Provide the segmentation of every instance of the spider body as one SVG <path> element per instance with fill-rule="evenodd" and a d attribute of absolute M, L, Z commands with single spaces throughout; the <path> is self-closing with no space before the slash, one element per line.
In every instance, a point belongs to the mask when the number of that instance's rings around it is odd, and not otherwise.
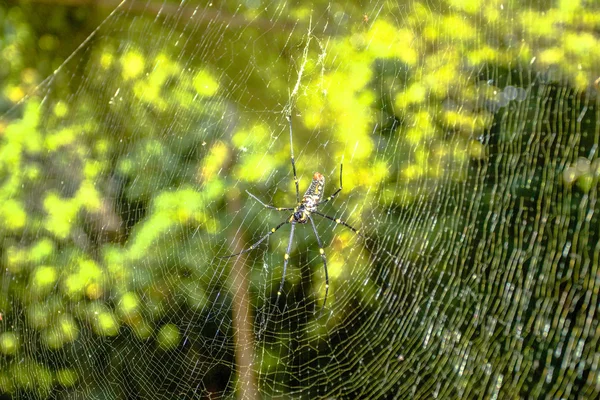
<path fill-rule="evenodd" d="M 231 258 L 248 252 L 256 248 L 264 241 L 284 225 L 291 224 L 290 235 L 286 252 L 284 255 L 284 261 L 282 277 L 277 295 L 280 296 L 282 292 L 296 224 L 305 224 L 310 222 L 319 246 L 319 253 L 323 263 L 325 274 L 325 297 L 323 303 L 323 309 L 327 300 L 327 296 L 329 288 L 329 280 L 327 266 L 327 260 L 322 242 L 316 228 L 315 224 L 311 215 L 314 214 L 327 219 L 351 229 L 357 235 L 364 237 L 359 231 L 340 219 L 331 217 L 318 211 L 319 205 L 327 203 L 340 193 L 342 189 L 342 178 L 343 162 L 340 166 L 340 186 L 335 192 L 324 200 L 323 199 L 325 180 L 324 176 L 318 172 L 314 173 L 311 183 L 300 201 L 299 188 L 293 151 L 292 128 L 291 119 L 288 115 L 288 120 L 290 129 L 291 161 L 296 192 L 296 206 L 291 208 L 282 208 L 269 205 L 260 200 L 258 197 L 247 191 L 248 195 L 253 198 L 266 208 L 278 211 L 292 211 L 291 215 L 274 227 L 265 235 L 259 240 L 246 249 L 234 254 L 227 255 L 219 258 Z"/>
<path fill-rule="evenodd" d="M 294 208 L 294 212 L 290 218 L 289 222 L 293 222 L 303 224 L 309 222 L 310 214 L 316 211 L 319 204 L 322 200 L 325 180 L 324 176 L 318 172 L 315 172 L 311 183 L 298 206 Z"/>

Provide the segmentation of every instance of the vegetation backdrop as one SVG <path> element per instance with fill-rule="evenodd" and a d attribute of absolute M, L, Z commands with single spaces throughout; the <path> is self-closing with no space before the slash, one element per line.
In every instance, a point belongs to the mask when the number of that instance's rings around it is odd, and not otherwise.
<path fill-rule="evenodd" d="M 600 394 L 598 305 L 600 256 L 598 187 L 600 126 L 600 10 L 594 0 L 404 0 L 284 2 L 280 1 L 6 0 L 0 6 L 0 399 L 408 398 L 594 398 Z M 302 194 L 316 171 L 324 174 L 326 197 L 336 191 L 343 161 L 343 191 L 320 210 L 334 220 L 313 216 L 325 252 L 330 286 L 325 305 L 326 277 L 317 239 L 310 224 L 296 226 L 282 293 L 278 292 L 291 233 L 288 223 L 246 255 L 222 259 L 255 243 L 290 214 L 267 209 L 246 192 L 280 208 L 296 206 L 287 115 L 294 126 L 292 140 Z M 337 218 L 360 230 L 360 236 L 336 222 Z"/>

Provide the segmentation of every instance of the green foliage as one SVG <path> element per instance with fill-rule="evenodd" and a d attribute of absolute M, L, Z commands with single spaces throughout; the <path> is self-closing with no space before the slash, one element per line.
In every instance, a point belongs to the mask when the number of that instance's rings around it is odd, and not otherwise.
<path fill-rule="evenodd" d="M 267 34 L 253 19 L 263 14 L 251 8 L 241 10 L 245 28 L 219 31 L 221 45 L 201 44 L 206 26 L 191 33 L 165 16 L 164 26 L 147 16 L 121 15 L 115 24 L 128 27 L 117 36 L 100 36 L 50 81 L 34 90 L 85 37 L 98 23 L 87 8 L 54 7 L 46 20 L 31 12 L 28 2 L 0 6 L 0 24 L 8 34 L 0 39 L 0 111 L 8 111 L 0 122 L 0 247 L 3 289 L 0 312 L 6 323 L 0 326 L 0 393 L 29 393 L 47 399 L 55 387 L 71 388 L 82 382 L 93 392 L 100 385 L 93 380 L 84 383 L 83 375 L 95 376 L 65 355 L 86 345 L 112 340 L 139 344 L 149 342 L 165 353 L 182 351 L 184 316 L 202 321 L 211 306 L 220 311 L 230 308 L 234 293 L 224 265 L 213 260 L 231 240 L 227 226 L 240 224 L 234 208 L 245 189 L 256 188 L 272 196 L 275 204 L 289 205 L 295 202 L 289 171 L 289 146 L 282 105 L 293 102 L 294 139 L 304 186 L 315 165 L 329 173 L 345 157 L 353 162 L 344 164 L 344 187 L 353 190 L 346 207 L 357 210 L 365 230 L 374 229 L 367 221 L 383 221 L 403 232 L 414 228 L 400 218 L 385 219 L 383 211 L 419 207 L 429 194 L 419 188 L 447 187 L 448 192 L 468 183 L 472 164 L 489 160 L 490 152 L 480 138 L 495 129 L 500 109 L 526 101 L 520 97 L 536 74 L 544 75 L 546 85 L 560 83 L 579 92 L 589 90 L 598 73 L 600 15 L 584 2 L 563 1 L 548 7 L 523 6 L 513 1 L 448 1 L 411 3 L 409 15 L 397 2 L 384 2 L 382 14 L 365 16 L 360 5 L 329 3 L 287 9 L 301 28 L 310 26 L 311 16 L 326 12 L 352 18 L 330 35 L 298 28 Z M 303 329 L 314 349 L 322 346 L 330 328 L 341 325 L 381 289 L 366 244 L 353 242 L 352 232 L 327 232 L 331 300 L 335 305 L 337 289 L 352 287 L 356 304 L 338 308 L 325 325 L 312 318 Z M 599 163 L 581 157 L 556 174 L 567 189 L 588 194 L 598 190 Z M 291 331 L 278 332 L 257 354 L 265 373 L 276 376 L 278 362 L 287 357 L 279 347 L 291 347 Z M 405 253 L 406 261 L 418 262 L 436 236 L 450 226 L 458 233 L 463 221 L 440 218 L 439 231 L 417 231 L 410 234 L 423 248 Z M 261 264 L 250 271 L 252 294 L 268 285 L 266 298 L 251 298 L 252 305 L 270 301 L 277 285 L 265 283 Z M 244 231 L 257 232 L 280 217 L 258 215 L 258 207 L 249 210 Z M 318 260 L 308 262 L 314 267 L 311 293 L 323 293 L 324 277 Z M 299 287 L 302 272 L 291 266 L 287 282 Z M 289 100 L 300 66 L 304 67 L 300 90 Z M 283 268 L 267 260 L 277 283 Z M 191 364 L 203 358 L 192 350 L 183 357 Z M 313 132 L 327 132 L 327 145 L 314 139 Z M 252 65 L 252 72 L 239 72 L 245 65 Z M 500 146 L 511 141 L 510 137 L 500 137 Z M 63 361 L 50 363 L 47 353 Z M 358 283 L 353 273 L 365 278 Z"/>

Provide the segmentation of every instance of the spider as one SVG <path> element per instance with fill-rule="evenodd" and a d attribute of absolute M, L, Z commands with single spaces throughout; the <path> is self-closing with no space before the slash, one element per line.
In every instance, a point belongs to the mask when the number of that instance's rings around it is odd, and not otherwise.
<path fill-rule="evenodd" d="M 321 239 L 316 228 L 312 215 L 317 215 L 323 218 L 329 219 L 337 224 L 345 226 L 359 236 L 364 237 L 359 231 L 345 222 L 338 218 L 334 218 L 318 211 L 319 206 L 328 202 L 336 197 L 342 190 L 342 180 L 343 160 L 340 166 L 340 181 L 339 188 L 331 195 L 324 200 L 323 199 L 325 179 L 321 173 L 315 172 L 313 176 L 312 181 L 301 200 L 297 175 L 293 149 L 293 138 L 291 117 L 288 114 L 287 118 L 289 125 L 291 157 L 291 162 L 296 193 L 296 206 L 284 208 L 272 206 L 265 203 L 256 196 L 246 190 L 247 194 L 266 208 L 278 211 L 293 211 L 287 218 L 273 228 L 259 240 L 246 249 L 239 252 L 218 258 L 225 259 L 237 256 L 251 251 L 255 249 L 264 241 L 282 227 L 287 224 L 291 224 L 289 240 L 284 258 L 283 272 L 277 296 L 281 296 L 285 280 L 286 271 L 289 260 L 296 224 L 305 224 L 310 222 L 319 246 L 319 252 L 322 259 L 325 273 L 325 295 L 323 305 L 324 309 L 326 302 L 329 289 L 329 279 L 327 267 L 327 260 Z"/>

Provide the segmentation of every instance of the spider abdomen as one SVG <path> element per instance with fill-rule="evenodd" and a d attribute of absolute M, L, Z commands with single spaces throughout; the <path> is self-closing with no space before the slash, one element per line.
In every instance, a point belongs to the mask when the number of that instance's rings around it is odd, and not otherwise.
<path fill-rule="evenodd" d="M 310 213 L 316 211 L 318 205 L 321 201 L 323 197 L 324 184 L 325 180 L 324 176 L 318 172 L 315 172 L 311 183 L 304 195 L 302 199 L 301 205 Z"/>

